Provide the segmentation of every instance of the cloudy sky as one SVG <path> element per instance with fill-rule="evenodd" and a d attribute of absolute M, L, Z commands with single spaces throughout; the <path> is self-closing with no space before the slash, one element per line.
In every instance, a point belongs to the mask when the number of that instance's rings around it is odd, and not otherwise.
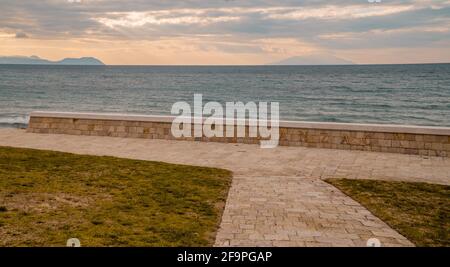
<path fill-rule="evenodd" d="M 315 55 L 336 57 L 359 63 L 399 63 L 450 62 L 450 1 L 428 0 L 383 0 L 379 3 L 369 3 L 373 0 L 340 1 L 328 0 L 307 1 L 283 0 L 189 0 L 183 1 L 115 0 L 0 0 L 0 56 L 34 55 L 53 60 L 69 57 L 94 56 L 109 64 L 265 64 L 291 57 Z"/>

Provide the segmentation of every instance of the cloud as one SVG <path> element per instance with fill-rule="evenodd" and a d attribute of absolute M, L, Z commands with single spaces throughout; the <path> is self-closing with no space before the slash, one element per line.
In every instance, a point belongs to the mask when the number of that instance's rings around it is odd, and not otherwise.
<path fill-rule="evenodd" d="M 407 5 L 401 6 L 395 5 L 377 6 L 355 5 L 349 5 L 345 9 L 338 6 L 329 6 L 309 8 L 297 8 L 275 9 L 272 13 L 269 9 L 268 18 L 272 19 L 301 20 L 311 19 L 326 20 L 345 20 L 362 18 L 380 16 L 384 16 L 407 11 L 413 10 L 416 8 L 412 5 Z"/>
<path fill-rule="evenodd" d="M 327 21 L 331 20 L 336 21 L 385 16 L 420 9 L 420 7 L 412 5 L 395 5 L 373 6 L 362 5 L 336 6 L 327 5 L 322 7 L 269 7 L 265 8 L 251 7 L 206 8 L 190 9 L 173 9 L 152 11 L 112 12 L 104 13 L 99 17 L 93 19 L 110 27 L 120 26 L 125 27 L 141 27 L 150 24 L 162 25 L 165 24 L 198 24 L 203 25 L 218 22 L 222 22 L 226 24 L 228 22 L 242 20 L 243 23 L 254 21 L 262 22 L 266 25 L 269 25 L 275 21 L 285 22 L 287 27 L 293 21 L 297 21 L 301 22 L 306 20 Z"/>
<path fill-rule="evenodd" d="M 0 0 L 0 37 L 13 35 L 18 39 L 29 36 L 34 40 L 62 40 L 76 42 L 121 42 L 164 41 L 171 40 L 175 43 L 201 51 L 218 52 L 233 54 L 277 55 L 282 58 L 318 50 L 324 50 L 333 53 L 345 50 L 359 49 L 410 48 L 427 48 L 438 47 L 445 49 L 444 45 L 450 42 L 450 0 L 396 0 L 373 3 L 362 0 L 284 0 L 210 1 L 191 0 L 187 1 L 109 0 L 44 0 L 40 1 L 28 0 Z M 269 45 L 261 40 L 272 40 Z M 295 43 L 303 44 L 299 48 Z"/>
<path fill-rule="evenodd" d="M 21 39 L 28 38 L 28 35 L 26 33 L 22 32 L 18 32 L 15 34 L 15 38 Z"/>
<path fill-rule="evenodd" d="M 105 14 L 110 17 L 95 18 L 95 20 L 111 28 L 122 27 L 140 27 L 149 25 L 206 25 L 216 23 L 226 22 L 239 20 L 240 17 L 231 15 L 223 16 L 209 16 L 203 12 L 194 10 L 186 11 L 188 10 L 174 10 L 176 11 L 136 12 L 125 12 L 123 13 L 117 12 Z"/>

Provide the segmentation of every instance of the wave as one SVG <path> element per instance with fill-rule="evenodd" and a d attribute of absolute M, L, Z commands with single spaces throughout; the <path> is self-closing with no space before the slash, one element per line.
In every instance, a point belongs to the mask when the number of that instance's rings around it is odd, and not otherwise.
<path fill-rule="evenodd" d="M 29 116 L 25 115 L 1 115 L 0 113 L 0 127 L 7 128 L 26 128 L 28 124 L 29 120 Z"/>

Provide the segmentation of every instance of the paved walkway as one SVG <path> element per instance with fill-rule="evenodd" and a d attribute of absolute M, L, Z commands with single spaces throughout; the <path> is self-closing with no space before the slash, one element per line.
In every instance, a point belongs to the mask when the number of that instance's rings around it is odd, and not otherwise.
<path fill-rule="evenodd" d="M 223 216 L 221 225 L 216 238 L 216 246 L 366 246 L 368 238 L 377 237 L 384 246 L 408 246 L 412 245 L 407 239 L 399 234 L 359 204 L 332 186 L 319 179 L 315 179 L 287 176 L 256 177 L 236 176 L 233 181 Z"/>
<path fill-rule="evenodd" d="M 320 179 L 331 177 L 417 181 L 445 184 L 450 184 L 450 158 L 426 157 L 409 155 L 354 151 L 289 147 L 280 147 L 273 149 L 261 149 L 256 145 L 193 142 L 87 136 L 53 135 L 27 133 L 23 130 L 11 129 L 0 129 L 0 145 L 44 149 L 83 154 L 108 155 L 129 158 L 225 168 L 233 171 L 235 175 L 225 209 L 222 224 L 217 236 L 216 245 L 266 245 L 319 246 L 323 245 L 354 246 L 364 245 L 368 237 L 377 237 L 386 245 L 398 246 L 411 245 L 407 240 L 386 225 L 357 203 Z"/>

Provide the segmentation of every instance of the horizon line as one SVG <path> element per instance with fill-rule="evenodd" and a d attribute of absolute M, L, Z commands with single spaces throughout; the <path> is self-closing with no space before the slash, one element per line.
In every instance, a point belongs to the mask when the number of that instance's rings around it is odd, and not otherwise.
<path fill-rule="evenodd" d="M 0 63 L 0 65 L 28 65 L 51 66 L 91 66 L 95 67 L 114 66 L 194 66 L 192 67 L 199 66 L 268 66 L 266 67 L 275 66 L 353 66 L 357 65 L 358 66 L 381 65 L 422 65 L 445 64 L 450 64 L 450 62 L 421 62 L 419 63 L 361 63 L 339 64 L 105 64 L 101 65 L 79 64 L 42 64 L 36 63 L 38 64 L 6 63 Z"/>

